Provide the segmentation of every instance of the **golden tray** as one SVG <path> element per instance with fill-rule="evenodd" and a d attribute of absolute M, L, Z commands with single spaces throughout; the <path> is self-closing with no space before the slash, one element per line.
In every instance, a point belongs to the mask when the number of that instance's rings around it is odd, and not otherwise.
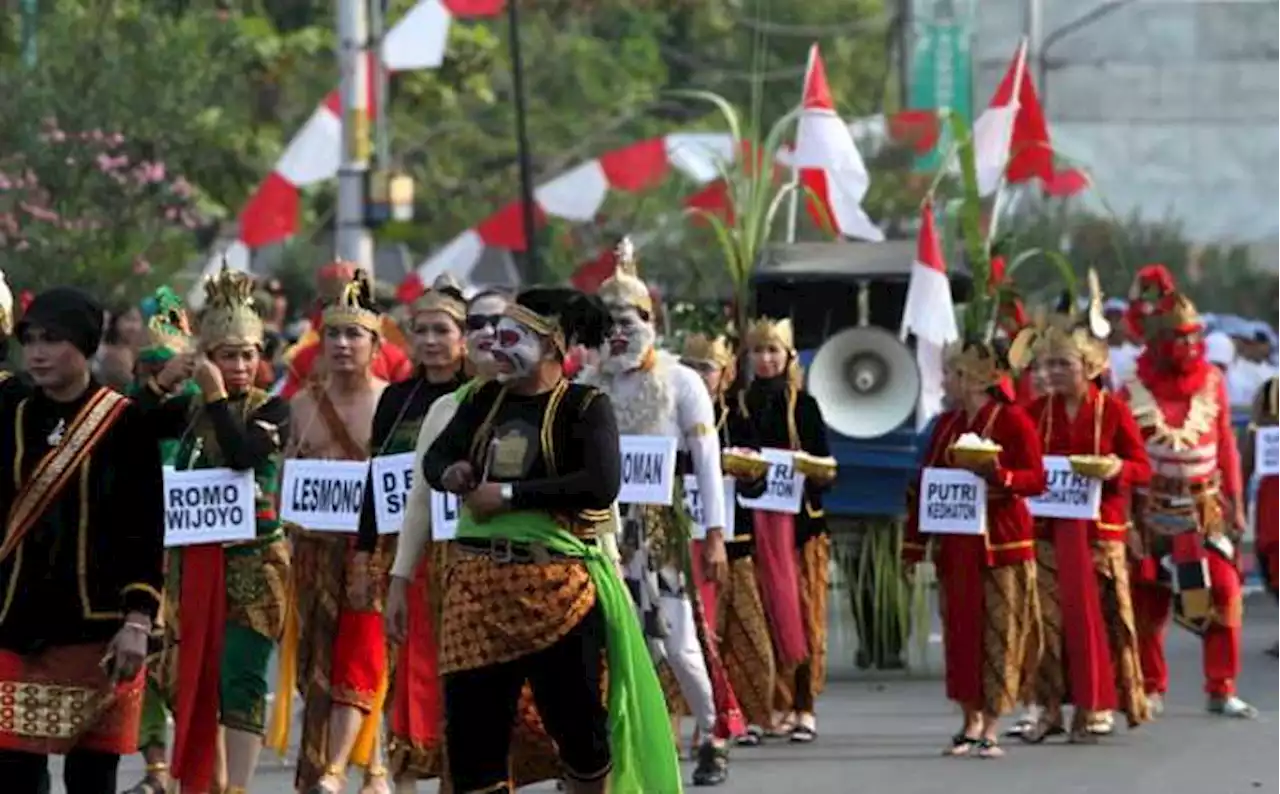
<path fill-rule="evenodd" d="M 770 465 L 768 461 L 758 456 L 731 452 L 723 452 L 721 461 L 723 472 L 728 476 L 747 481 L 758 480 L 766 475 Z"/>
<path fill-rule="evenodd" d="M 798 450 L 793 457 L 795 470 L 808 478 L 823 481 L 834 479 L 837 473 L 837 461 L 832 457 L 817 457 Z"/>
<path fill-rule="evenodd" d="M 1074 473 L 1084 476 L 1097 479 L 1105 479 L 1117 460 L 1113 456 L 1093 455 L 1070 455 L 1068 460 Z"/>
<path fill-rule="evenodd" d="M 951 446 L 948 450 L 951 462 L 955 465 L 962 468 L 970 468 L 996 460 L 1003 449 L 999 447 L 991 448 L 980 448 Z"/>

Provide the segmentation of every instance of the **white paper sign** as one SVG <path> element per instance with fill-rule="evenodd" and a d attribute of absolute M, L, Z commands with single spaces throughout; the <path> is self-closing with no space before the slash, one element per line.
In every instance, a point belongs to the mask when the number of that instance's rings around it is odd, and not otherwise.
<path fill-rule="evenodd" d="M 1099 517 L 1102 483 L 1099 479 L 1084 476 L 1073 472 L 1068 457 L 1047 455 L 1043 459 L 1047 482 L 1046 491 L 1038 496 L 1028 498 L 1027 503 L 1030 513 L 1038 518 L 1053 518 L 1095 520 Z"/>
<path fill-rule="evenodd" d="M 369 461 L 289 459 L 284 462 L 281 493 L 281 518 L 311 531 L 357 532 L 364 493 L 370 469 Z"/>
<path fill-rule="evenodd" d="M 620 440 L 622 480 L 617 502 L 625 504 L 648 504 L 668 506 L 672 504 L 675 466 L 676 462 L 676 439 L 672 437 L 623 435 Z"/>
<path fill-rule="evenodd" d="M 396 534 L 400 532 L 413 481 L 416 458 L 414 451 L 375 457 L 371 460 L 371 477 L 377 530 L 379 534 Z"/>
<path fill-rule="evenodd" d="M 765 448 L 760 451 L 760 456 L 771 464 L 766 477 L 766 488 L 763 495 L 754 499 L 738 497 L 738 503 L 747 508 L 797 515 L 800 511 L 803 496 L 804 476 L 796 471 L 794 465 L 794 452 L 789 450 Z"/>
<path fill-rule="evenodd" d="M 1255 437 L 1255 472 L 1260 476 L 1267 476 L 1280 474 L 1280 427 L 1271 426 L 1258 428 Z"/>
<path fill-rule="evenodd" d="M 236 471 L 226 468 L 203 469 L 178 471 L 166 465 L 163 473 L 165 524 L 164 546 L 171 547 L 249 541 L 256 537 L 255 497 L 256 485 L 251 471 Z"/>
<path fill-rule="evenodd" d="M 693 539 L 698 540 L 705 539 L 707 530 L 704 505 L 695 475 L 685 475 L 683 478 L 684 502 L 693 524 Z M 725 510 L 725 525 L 722 529 L 726 540 L 735 536 L 735 512 L 734 508 L 735 480 L 726 476 L 723 480 L 723 487 Z"/>
<path fill-rule="evenodd" d="M 461 500 L 457 495 L 433 490 L 431 494 L 431 535 L 433 541 L 446 541 L 455 539 L 457 535 L 457 526 L 461 509 Z"/>
<path fill-rule="evenodd" d="M 918 514 L 920 531 L 925 533 L 979 535 L 986 534 L 986 482 L 973 473 L 963 470 L 926 467 L 922 470 Z"/>

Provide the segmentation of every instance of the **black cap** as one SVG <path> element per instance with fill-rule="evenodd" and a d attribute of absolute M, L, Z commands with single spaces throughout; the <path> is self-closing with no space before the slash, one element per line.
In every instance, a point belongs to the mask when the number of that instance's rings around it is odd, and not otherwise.
<path fill-rule="evenodd" d="M 56 287 L 37 295 L 24 313 L 16 329 L 19 340 L 24 338 L 28 329 L 35 327 L 72 344 L 88 359 L 96 353 L 102 338 L 104 326 L 104 310 L 101 304 L 88 294 L 74 287 Z"/>

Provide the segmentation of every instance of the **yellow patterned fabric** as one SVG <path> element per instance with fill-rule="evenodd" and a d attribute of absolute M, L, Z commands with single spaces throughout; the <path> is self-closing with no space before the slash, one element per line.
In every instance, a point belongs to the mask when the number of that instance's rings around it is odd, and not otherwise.
<path fill-rule="evenodd" d="M 1104 621 L 1106 623 L 1120 708 L 1125 713 L 1130 729 L 1151 720 L 1150 705 L 1145 695 L 1134 609 L 1132 603 L 1125 543 L 1118 541 L 1098 543 L 1094 548 L 1095 571 L 1098 577 Z"/>
<path fill-rule="evenodd" d="M 736 695 L 748 723 L 757 726 L 768 726 L 772 719 L 771 708 L 777 674 L 771 639 L 762 601 L 759 593 L 753 561 L 748 556 L 730 562 L 729 582 L 720 592 L 718 635 L 721 639 L 720 650 L 732 690 Z"/>
<path fill-rule="evenodd" d="M 1009 565 L 985 569 L 982 573 L 985 613 L 983 637 L 983 711 L 997 715 L 1007 714 L 1017 706 L 1024 678 L 1039 662 L 1040 650 L 1043 645 L 1039 616 L 1036 562 L 1023 561 Z"/>
<path fill-rule="evenodd" d="M 1034 672 L 1023 681 L 1024 698 L 1027 702 L 1056 709 L 1068 699 L 1068 687 L 1066 677 L 1066 664 L 1063 653 L 1063 630 L 1056 551 L 1052 540 L 1036 540 L 1036 571 L 1035 586 L 1040 609 L 1040 623 L 1043 633 L 1043 644 L 1040 648 L 1038 664 L 1027 668 Z"/>

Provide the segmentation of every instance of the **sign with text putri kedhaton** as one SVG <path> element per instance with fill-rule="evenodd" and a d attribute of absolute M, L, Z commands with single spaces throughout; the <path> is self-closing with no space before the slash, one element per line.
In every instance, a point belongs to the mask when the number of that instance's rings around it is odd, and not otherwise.
<path fill-rule="evenodd" d="M 707 532 L 705 517 L 705 507 L 695 475 L 684 475 L 683 480 L 684 504 L 693 523 L 692 537 L 696 540 L 705 539 Z M 722 485 L 724 496 L 725 511 L 723 532 L 726 540 L 733 537 L 735 533 L 735 512 L 734 508 L 735 484 L 734 478 L 724 477 Z"/>
<path fill-rule="evenodd" d="M 981 535 L 986 533 L 986 482 L 974 474 L 964 470 L 927 467 L 923 469 L 919 492 L 918 519 L 920 531 L 925 533 L 948 534 Z"/>
<path fill-rule="evenodd" d="M 795 470 L 794 461 L 794 452 L 790 450 L 763 448 L 759 454 L 770 464 L 766 478 L 766 488 L 763 495 L 754 499 L 738 498 L 738 503 L 747 508 L 795 515 L 800 512 L 803 495 L 804 476 Z"/>
<path fill-rule="evenodd" d="M 1102 480 L 1074 473 L 1067 457 L 1047 455 L 1042 458 L 1046 476 L 1046 490 L 1041 494 L 1026 500 L 1029 511 L 1033 516 L 1040 518 L 1050 518 L 1096 520 L 1099 515 L 1101 498 Z"/>
<path fill-rule="evenodd" d="M 647 504 L 668 506 L 672 505 L 677 443 L 674 437 L 623 435 L 620 440 L 622 478 L 618 502 L 624 504 Z"/>
<path fill-rule="evenodd" d="M 255 485 L 252 471 L 236 471 L 226 468 L 199 469 L 179 471 L 166 465 L 163 474 L 165 527 L 164 546 L 170 547 L 250 541 L 256 536 Z"/>
<path fill-rule="evenodd" d="M 293 523 L 307 530 L 349 533 L 357 532 L 370 465 L 368 461 L 289 459 L 284 462 L 281 491 L 281 519 Z"/>
<path fill-rule="evenodd" d="M 1274 426 L 1257 428 L 1255 438 L 1255 472 L 1260 476 L 1267 476 L 1280 474 L 1280 427 Z"/>
<path fill-rule="evenodd" d="M 416 460 L 416 452 L 406 452 L 392 455 L 377 456 L 372 459 L 370 477 L 373 489 L 372 500 L 375 510 L 378 534 L 396 534 L 400 532 L 412 485 Z"/>

